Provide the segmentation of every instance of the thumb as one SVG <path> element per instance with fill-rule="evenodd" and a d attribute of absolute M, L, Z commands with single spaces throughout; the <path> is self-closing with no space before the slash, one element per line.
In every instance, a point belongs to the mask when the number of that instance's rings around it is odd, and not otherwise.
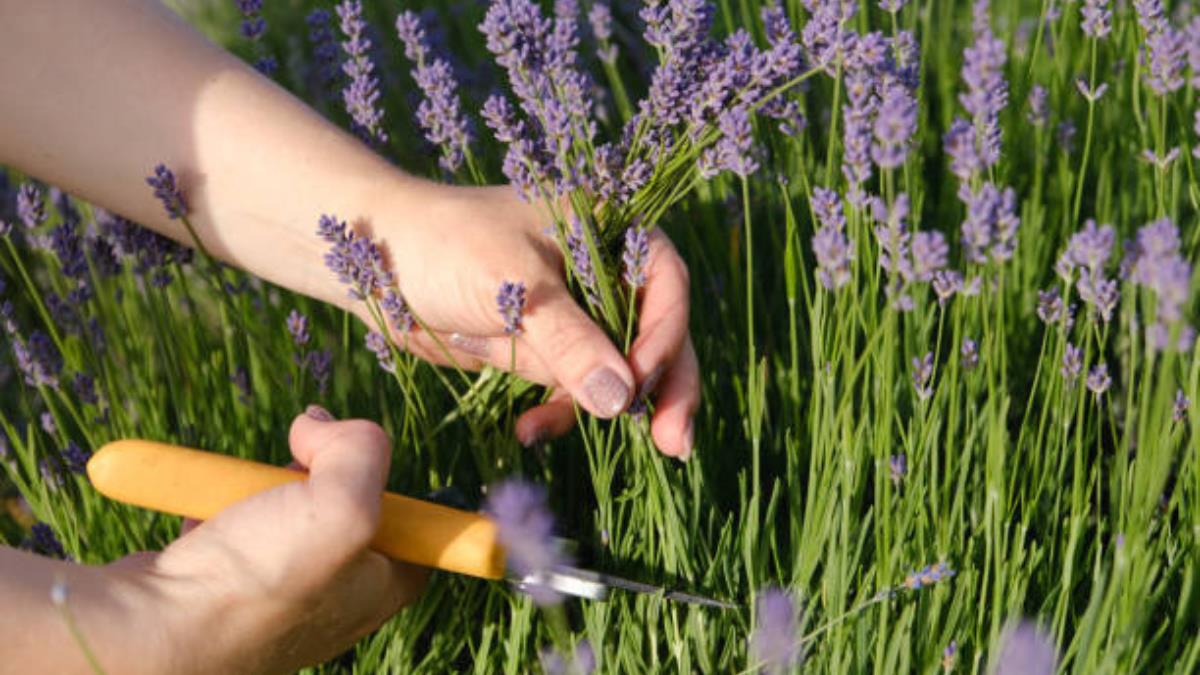
<path fill-rule="evenodd" d="M 543 298 L 531 298 L 530 306 L 522 320 L 525 332 L 520 338 L 541 360 L 561 387 L 567 390 L 577 402 L 594 415 L 604 418 L 614 417 L 626 409 L 631 401 L 634 381 L 629 365 L 602 330 L 574 301 L 562 286 L 548 290 Z"/>

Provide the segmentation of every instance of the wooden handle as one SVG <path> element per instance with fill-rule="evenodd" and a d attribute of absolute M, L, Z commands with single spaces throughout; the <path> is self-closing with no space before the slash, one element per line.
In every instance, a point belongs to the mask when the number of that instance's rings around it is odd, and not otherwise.
<path fill-rule="evenodd" d="M 120 440 L 105 445 L 88 461 L 87 472 L 95 489 L 114 500 L 162 512 L 203 520 L 210 518 L 232 504 L 264 490 L 307 478 L 302 472 L 178 446 L 142 440 Z M 485 516 L 387 492 L 382 499 L 381 524 L 371 544 L 374 549 L 396 559 L 423 566 L 488 579 L 501 579 L 505 573 L 504 551 L 498 543 L 496 525 Z"/>

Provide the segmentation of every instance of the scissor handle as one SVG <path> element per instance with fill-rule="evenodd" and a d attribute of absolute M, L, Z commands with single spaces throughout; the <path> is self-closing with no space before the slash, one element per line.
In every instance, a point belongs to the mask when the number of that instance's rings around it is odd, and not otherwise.
<path fill-rule="evenodd" d="M 303 472 L 153 441 L 130 439 L 112 442 L 97 450 L 86 467 L 94 488 L 115 501 L 205 521 L 236 502 L 279 485 L 307 479 Z M 383 495 L 380 525 L 370 547 L 395 559 L 423 566 L 488 579 L 502 579 L 505 574 L 505 555 L 498 542 L 496 524 L 484 516 L 388 492 Z"/>

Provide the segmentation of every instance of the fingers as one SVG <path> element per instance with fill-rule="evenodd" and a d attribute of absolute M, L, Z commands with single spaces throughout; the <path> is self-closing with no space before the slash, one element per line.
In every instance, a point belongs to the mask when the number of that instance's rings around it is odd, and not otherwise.
<path fill-rule="evenodd" d="M 629 365 L 601 329 L 574 301 L 562 285 L 536 287 L 530 296 L 527 310 L 523 319 L 524 332 L 517 342 L 531 348 L 549 370 L 555 380 L 564 388 L 587 410 L 598 417 L 611 418 L 625 410 L 632 399 L 634 382 Z"/>
<path fill-rule="evenodd" d="M 647 272 L 647 283 L 643 291 L 638 321 L 638 335 L 631 347 L 629 361 L 639 384 L 639 395 L 645 396 L 653 393 L 662 375 L 675 361 L 687 339 L 689 311 L 689 276 L 686 266 L 666 236 L 656 230 L 650 235 L 650 253 Z"/>
<path fill-rule="evenodd" d="M 515 431 L 517 438 L 524 446 L 529 447 L 563 435 L 570 431 L 576 420 L 574 403 L 567 392 L 558 390 L 547 402 L 530 409 L 521 415 L 516 422 Z"/>
<path fill-rule="evenodd" d="M 694 448 L 694 415 L 700 400 L 700 386 L 698 361 L 690 338 L 686 338 L 678 358 L 665 374 L 660 385 L 651 426 L 651 433 L 657 447 L 665 454 L 686 461 L 690 458 Z"/>
<path fill-rule="evenodd" d="M 295 460 L 308 469 L 309 478 L 306 484 L 313 502 L 314 527 L 331 529 L 326 538 L 347 555 L 356 553 L 368 544 L 378 527 L 381 498 L 390 463 L 391 453 L 390 443 L 384 431 L 375 423 L 364 420 L 337 421 L 323 408 L 312 406 L 294 420 L 289 435 L 290 446 Z M 314 534 L 313 540 L 322 540 L 322 534 Z"/>

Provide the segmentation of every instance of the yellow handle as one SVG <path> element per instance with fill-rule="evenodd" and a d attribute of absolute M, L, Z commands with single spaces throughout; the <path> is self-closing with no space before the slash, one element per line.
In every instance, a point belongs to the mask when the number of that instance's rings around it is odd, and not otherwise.
<path fill-rule="evenodd" d="M 232 504 L 257 493 L 287 483 L 306 479 L 305 473 L 212 453 L 144 440 L 120 440 L 104 445 L 88 462 L 87 471 L 94 488 L 109 498 L 133 505 L 200 520 L 209 519 Z M 386 492 L 382 499 L 381 524 L 371 544 L 374 549 L 396 559 L 423 566 L 488 579 L 502 579 L 505 572 L 504 552 L 498 542 L 495 523 L 484 516 Z"/>

